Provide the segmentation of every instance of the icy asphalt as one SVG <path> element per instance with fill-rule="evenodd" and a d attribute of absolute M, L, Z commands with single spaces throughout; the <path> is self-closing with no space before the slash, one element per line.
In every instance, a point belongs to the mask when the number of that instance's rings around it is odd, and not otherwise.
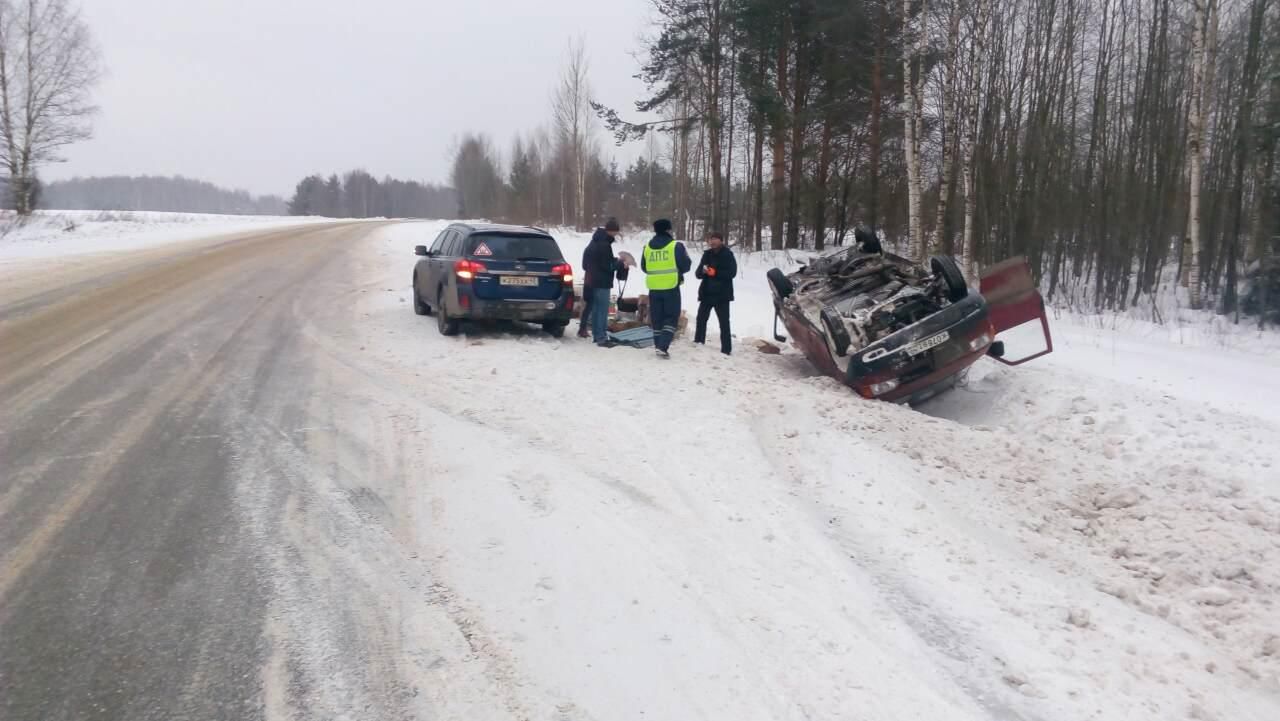
<path fill-rule="evenodd" d="M 299 548 L 286 531 L 290 513 L 307 513 L 285 505 L 302 479 L 286 458 L 306 418 L 313 386 L 303 320 L 329 311 L 350 289 L 333 285 L 342 274 L 346 249 L 377 229 L 375 225 L 337 225 L 255 233 L 122 256 L 104 256 L 26 266 L 0 286 L 0 650 L 0 717 L 7 720 L 100 719 L 252 719 L 325 681 L 293 673 L 275 690 L 265 669 L 289 664 L 290 639 L 273 625 L 272 599 L 282 597 L 282 579 L 301 567 L 322 575 L 333 571 L 318 554 Z M 377 716 L 394 717 L 401 690 L 375 659 L 384 641 L 362 625 L 363 609 L 376 605 L 356 586 L 342 582 L 325 593 L 343 608 L 332 629 L 359 673 L 378 677 Z M 258 462 L 271 466 L 273 484 L 246 488 L 245 469 Z M 267 441 L 278 447 L 265 456 L 261 446 Z"/>

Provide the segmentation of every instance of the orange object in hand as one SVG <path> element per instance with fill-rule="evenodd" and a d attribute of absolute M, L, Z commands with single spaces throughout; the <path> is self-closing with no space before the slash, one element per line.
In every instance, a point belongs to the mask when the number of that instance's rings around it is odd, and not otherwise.
<path fill-rule="evenodd" d="M 710 277 L 715 277 L 716 273 L 716 268 L 709 266 L 705 268 L 705 274 Z"/>

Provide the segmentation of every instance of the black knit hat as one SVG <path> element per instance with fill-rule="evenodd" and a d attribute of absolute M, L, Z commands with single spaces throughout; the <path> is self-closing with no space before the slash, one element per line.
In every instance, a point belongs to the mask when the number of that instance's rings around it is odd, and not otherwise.
<path fill-rule="evenodd" d="M 671 220 L 665 219 L 659 219 L 654 221 L 653 226 L 655 233 L 664 234 L 670 234 L 673 227 Z"/>
<path fill-rule="evenodd" d="M 610 217 L 606 222 L 604 228 L 607 231 L 620 231 L 620 226 L 619 221 L 615 218 Z"/>

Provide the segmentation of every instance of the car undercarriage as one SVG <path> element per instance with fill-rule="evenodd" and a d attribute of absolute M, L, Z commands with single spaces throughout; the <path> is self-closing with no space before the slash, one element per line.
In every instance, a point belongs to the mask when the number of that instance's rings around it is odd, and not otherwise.
<path fill-rule="evenodd" d="M 860 230 L 856 245 L 823 254 L 789 275 L 776 268 L 767 274 L 775 297 L 775 308 L 800 347 L 816 367 L 848 384 L 863 395 L 913 403 L 948 388 L 964 369 L 985 354 L 1001 357 L 1004 344 L 993 341 L 997 330 L 993 325 L 987 300 L 969 287 L 953 257 L 934 255 L 926 266 L 884 251 L 875 235 Z M 1019 286 L 1012 294 L 1007 286 L 996 289 L 1005 297 L 1016 300 L 1018 314 L 1001 307 L 1002 319 L 1018 315 L 1017 324 L 1043 315 L 1043 303 L 1030 284 L 1030 274 L 1000 276 Z M 1034 306 L 1032 316 L 1023 311 Z"/>

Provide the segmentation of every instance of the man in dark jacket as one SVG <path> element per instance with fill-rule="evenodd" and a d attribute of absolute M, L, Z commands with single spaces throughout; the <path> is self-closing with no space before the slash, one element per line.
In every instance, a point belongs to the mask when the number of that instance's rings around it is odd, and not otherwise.
<path fill-rule="evenodd" d="M 607 325 L 611 291 L 615 274 L 620 272 L 620 264 L 613 254 L 612 245 L 620 231 L 619 221 L 611 217 L 602 228 L 598 228 L 583 253 L 582 266 L 584 277 L 583 291 L 584 301 L 578 332 L 579 337 L 587 337 L 589 328 L 596 345 L 607 345 Z"/>
<path fill-rule="evenodd" d="M 654 332 L 655 351 L 660 358 L 669 358 L 669 348 L 677 330 L 681 306 L 681 285 L 692 264 L 684 244 L 673 240 L 671 222 L 665 218 L 654 222 L 655 236 L 644 249 L 641 260 L 641 268 L 646 274 L 646 284 L 649 291 L 649 309 L 651 326 Z"/>
<path fill-rule="evenodd" d="M 721 232 L 712 232 L 708 237 L 708 248 L 703 254 L 694 275 L 701 280 L 698 295 L 699 304 L 694 343 L 705 344 L 708 319 L 713 309 L 717 317 L 720 330 L 721 350 L 726 355 L 731 354 L 732 344 L 730 325 L 730 304 L 734 299 L 733 283 L 737 270 L 735 256 L 725 244 Z"/>

